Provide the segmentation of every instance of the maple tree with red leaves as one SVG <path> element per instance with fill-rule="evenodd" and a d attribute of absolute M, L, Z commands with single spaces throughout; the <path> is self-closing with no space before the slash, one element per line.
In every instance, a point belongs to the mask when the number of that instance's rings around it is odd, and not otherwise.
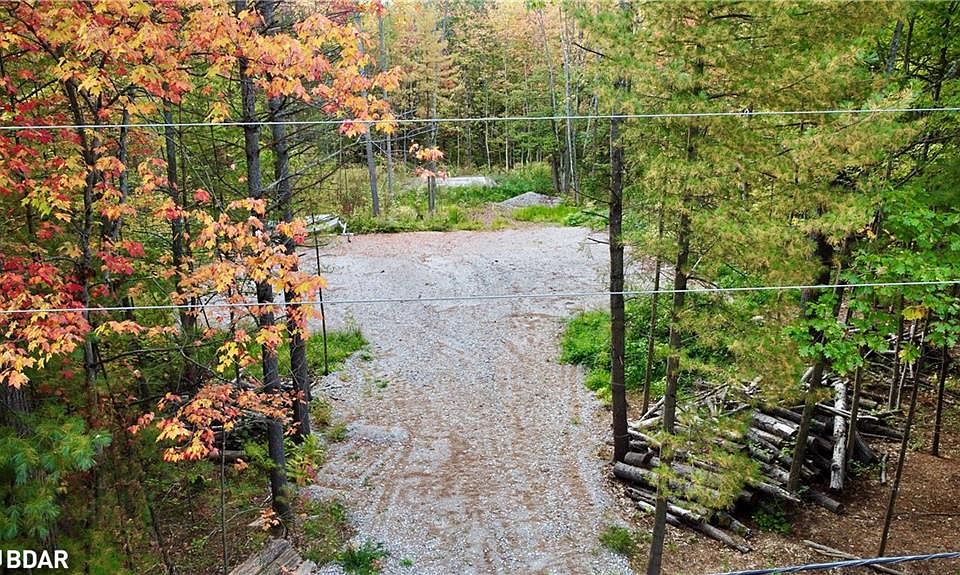
<path fill-rule="evenodd" d="M 289 114 L 295 105 L 315 117 L 339 120 L 338 133 L 354 137 L 370 125 L 391 131 L 393 116 L 387 101 L 366 94 L 388 92 L 397 86 L 398 73 L 360 74 L 368 59 L 358 48 L 361 32 L 351 24 L 352 14 L 381 11 L 379 2 L 316 2 L 306 9 L 269 2 L 177 1 L 97 0 L 10 3 L 0 6 L 0 112 L 6 124 L 67 127 L 0 132 L 0 211 L 5 219 L 25 222 L 0 239 L 0 309 L 11 313 L 0 314 L 0 395 L 6 407 L 0 422 L 30 434 L 28 421 L 55 413 L 78 423 L 74 440 L 86 445 L 76 460 L 30 470 L 40 484 L 62 481 L 63 472 L 84 472 L 92 484 L 72 483 L 72 490 L 102 493 L 93 460 L 120 457 L 141 435 L 161 445 L 167 462 L 192 461 L 215 457 L 236 424 L 261 421 L 278 430 L 282 464 L 283 436 L 294 417 L 305 417 L 304 390 L 282 391 L 276 370 L 277 352 L 288 338 L 305 339 L 312 308 L 293 305 L 313 298 L 324 283 L 318 276 L 298 271 L 296 247 L 307 236 L 302 222 L 281 205 L 293 196 L 263 182 L 242 193 L 225 181 L 203 185 L 188 176 L 187 135 L 170 125 L 162 131 L 135 128 L 138 123 L 190 121 L 262 120 L 256 109 L 278 102 L 277 113 Z M 50 507 L 48 516 L 7 524 L 0 537 L 16 540 L 54 529 L 59 494 L 46 492 L 10 505 Z M 196 308 L 140 313 L 137 304 L 195 304 L 226 301 L 239 306 L 217 319 Z M 263 321 L 286 310 L 256 296 L 265 288 L 287 295 L 289 322 Z M 257 157 L 220 158 L 216 168 L 232 174 L 261 160 Z M 275 512 L 285 520 L 292 519 L 282 500 L 287 495 L 271 470 Z M 241 130 L 222 128 L 223 140 L 241 135 Z M 147 368 L 165 356 L 167 369 Z M 248 370 L 263 362 L 260 378 Z M 247 184 L 242 176 L 230 176 L 236 184 Z M 241 102 L 239 91 L 253 99 Z"/>

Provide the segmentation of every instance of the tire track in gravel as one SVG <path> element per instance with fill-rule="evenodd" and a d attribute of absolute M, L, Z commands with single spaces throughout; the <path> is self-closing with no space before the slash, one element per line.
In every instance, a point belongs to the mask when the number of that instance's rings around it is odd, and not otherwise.
<path fill-rule="evenodd" d="M 584 387 L 578 370 L 558 363 L 558 341 L 563 319 L 579 310 L 604 305 L 604 298 L 568 300 L 540 299 L 327 306 L 328 324 L 335 328 L 356 321 L 370 343 L 374 360 L 351 359 L 343 371 L 319 382 L 334 398 L 335 413 L 350 423 L 348 441 L 334 445 L 313 493 L 317 496 L 340 496 L 346 501 L 360 538 L 383 542 L 392 555 L 384 561 L 384 573 L 630 573 L 625 560 L 598 547 L 597 535 L 607 524 L 622 522 L 616 502 L 606 488 L 604 464 L 597 456 L 609 429 L 608 416 Z M 328 280 L 326 299 L 603 290 L 606 283 L 606 246 L 589 241 L 587 229 L 543 227 L 487 232 L 422 233 L 358 236 L 349 243 L 340 240 L 321 257 L 321 268 Z M 315 264 L 312 252 L 304 251 L 304 268 Z M 337 573 L 337 567 L 328 566 L 321 573 Z"/>

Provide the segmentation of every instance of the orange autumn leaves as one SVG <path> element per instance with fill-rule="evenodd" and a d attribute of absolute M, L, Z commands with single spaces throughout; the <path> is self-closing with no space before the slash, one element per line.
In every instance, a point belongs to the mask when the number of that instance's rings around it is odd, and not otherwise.
<path fill-rule="evenodd" d="M 397 88 L 399 71 L 372 73 L 370 57 L 359 49 L 364 36 L 351 19 L 353 14 L 383 10 L 379 2 L 320 1 L 279 3 L 277 15 L 294 24 L 282 30 L 263 30 L 263 19 L 252 6 L 237 12 L 233 2 L 206 0 L 92 0 L 88 2 L 22 2 L 0 5 L 0 123 L 7 125 L 87 125 L 83 128 L 0 132 L 0 208 L 7 219 L 31 220 L 19 232 L 0 239 L 0 310 L 40 310 L 0 315 L 0 385 L 24 387 L 54 362 L 68 370 L 85 343 L 95 338 L 145 346 L 177 343 L 177 324 L 170 314 L 162 325 L 144 325 L 105 310 L 141 295 L 149 278 L 178 279 L 179 291 L 160 303 L 225 302 L 238 305 L 230 316 L 230 333 L 219 346 L 209 382 L 191 396 L 157 406 L 165 416 L 139 422 L 132 431 L 148 424 L 161 426 L 163 439 L 176 444 L 168 460 L 199 458 L 212 450 L 210 427 L 247 415 L 281 417 L 281 399 L 258 394 L 259 382 L 246 378 L 238 385 L 224 373 L 253 362 L 248 347 L 259 344 L 275 351 L 286 336 L 281 327 L 250 334 L 234 327 L 259 312 L 242 287 L 266 280 L 276 291 L 310 299 L 322 286 L 321 278 L 297 271 L 296 256 L 285 252 L 285 240 L 302 241 L 307 232 L 301 222 L 270 223 L 265 201 L 228 199 L 211 187 L 176 193 L 176 183 L 168 181 L 158 131 L 134 130 L 123 136 L 115 124 L 163 122 L 163 106 L 201 105 L 197 120 L 231 120 L 230 88 L 242 60 L 264 99 L 281 96 L 308 104 L 325 118 L 342 120 L 340 132 L 354 137 L 370 126 L 391 132 L 394 117 L 386 100 L 374 96 Z M 156 222 L 184 220 L 188 258 L 177 269 L 168 257 L 117 231 L 123 222 L 152 219 Z M 304 307 L 288 311 L 302 330 L 312 309 Z M 202 342 L 224 336 L 222 332 L 201 334 Z M 63 310 L 91 307 L 89 314 Z"/>

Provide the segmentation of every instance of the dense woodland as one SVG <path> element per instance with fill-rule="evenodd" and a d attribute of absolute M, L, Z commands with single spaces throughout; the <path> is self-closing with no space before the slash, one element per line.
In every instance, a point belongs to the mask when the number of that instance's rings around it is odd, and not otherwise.
<path fill-rule="evenodd" d="M 627 395 L 635 412 L 662 399 L 661 469 L 649 573 L 659 573 L 671 452 L 682 453 L 703 426 L 738 427 L 737 417 L 696 412 L 702 389 L 751 386 L 741 400 L 753 406 L 803 406 L 792 461 L 803 462 L 815 405 L 833 393 L 826 376 L 867 380 L 887 391 L 881 410 L 905 416 L 905 449 L 919 393 L 937 398 L 932 450 L 938 450 L 943 400 L 957 394 L 950 363 L 960 330 L 956 279 L 960 277 L 960 156 L 956 107 L 960 105 L 960 3 L 499 1 L 362 2 L 349 0 L 271 0 L 239 1 L 36 0 L 0 3 L 0 329 L 0 546 L 66 548 L 87 573 L 219 572 L 261 541 L 235 535 L 259 514 L 273 533 L 299 534 L 303 516 L 294 492 L 322 462 L 323 442 L 338 434 L 322 398 L 311 398 L 311 382 L 322 370 L 314 326 L 324 279 L 299 267 L 298 247 L 314 249 L 304 217 L 335 212 L 358 231 L 483 227 L 468 211 L 477 204 L 436 187 L 446 174 L 489 174 L 505 185 L 475 192 L 487 199 L 533 190 L 565 199 L 550 216 L 609 230 L 612 292 L 651 286 L 624 284 L 624 250 L 656 271 L 650 283 L 671 293 L 631 298 L 613 294 L 609 311 L 574 318 L 565 337 L 563 359 L 588 366 L 588 383 L 612 404 L 614 458 L 622 462 L 629 448 Z M 207 563 L 180 567 L 170 550 L 184 537 L 198 542 Z M 740 460 L 725 462 L 737 492 L 756 470 Z M 692 294 L 690 289 L 787 285 L 802 289 Z M 201 532 L 178 532 L 165 522 L 190 523 L 194 509 L 209 522 Z M 341 334 L 347 354 L 363 345 L 361 335 Z M 244 504 L 254 515 L 228 517 L 223 507 Z M 796 464 L 786 487 L 796 490 L 803 464 Z M 321 520 L 334 522 L 337 510 L 325 509 Z M 867 358 L 888 357 L 881 370 Z"/>

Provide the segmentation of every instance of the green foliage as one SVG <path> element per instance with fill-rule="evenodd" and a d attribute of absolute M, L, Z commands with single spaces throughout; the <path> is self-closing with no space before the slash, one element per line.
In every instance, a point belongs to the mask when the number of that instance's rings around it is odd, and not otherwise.
<path fill-rule="evenodd" d="M 360 575 L 373 575 L 382 571 L 381 560 L 390 555 L 380 542 L 366 541 L 359 545 L 351 545 L 338 554 L 337 561 L 343 568 L 346 573 Z"/>
<path fill-rule="evenodd" d="M 561 352 L 560 361 L 564 363 L 584 365 L 589 368 L 606 368 L 609 364 L 609 314 L 602 311 L 589 311 L 578 315 L 568 321 L 561 343 Z"/>
<path fill-rule="evenodd" d="M 286 441 L 286 456 L 288 477 L 298 485 L 305 485 L 314 480 L 317 472 L 326 460 L 326 445 L 319 436 L 312 434 L 304 438 L 302 443 L 296 444 L 291 441 Z"/>
<path fill-rule="evenodd" d="M 791 533 L 792 529 L 792 520 L 789 511 L 784 508 L 779 502 L 773 501 L 763 504 L 754 511 L 752 517 L 758 528 L 764 531 L 787 535 Z"/>
<path fill-rule="evenodd" d="M 608 393 L 610 360 L 609 356 L 610 326 L 608 313 L 604 311 L 587 311 L 569 320 L 562 336 L 560 362 L 583 365 L 587 372 L 585 383 L 587 387 L 604 395 Z M 742 333 L 726 333 L 725 337 L 707 336 L 684 340 L 683 356 L 686 360 L 680 383 L 680 393 L 684 392 L 697 378 L 715 375 L 731 368 L 735 361 L 735 355 L 728 349 Z M 627 329 L 625 347 L 625 382 L 628 390 L 642 389 L 645 374 L 652 298 L 646 296 L 629 300 L 626 305 Z M 654 335 L 654 355 L 651 373 L 651 385 L 654 396 L 662 394 L 669 332 L 669 306 L 662 299 L 658 308 L 657 328 Z M 724 307 L 708 300 L 693 303 L 691 312 L 686 319 L 692 329 L 700 327 L 697 321 L 701 315 L 706 318 L 703 329 L 715 331 L 715 319 Z"/>
<path fill-rule="evenodd" d="M 340 331 L 327 331 L 327 350 L 329 367 L 331 372 L 335 371 L 341 367 L 347 358 L 368 344 L 357 326 Z M 324 365 L 323 361 L 324 343 L 322 333 L 318 331 L 310 334 L 306 342 L 306 353 L 308 365 L 312 372 L 322 372 Z M 285 340 L 283 344 L 277 349 L 279 372 L 283 375 L 290 373 L 289 343 Z M 262 367 L 258 362 L 247 367 L 246 371 L 251 375 L 258 378 L 262 378 Z M 255 349 L 255 344 L 252 344 L 251 353 L 258 354 L 259 350 Z"/>
<path fill-rule="evenodd" d="M 9 427 L 0 427 L 0 500 L 5 501 L 0 513 L 0 542 L 24 538 L 35 541 L 47 538 L 61 513 L 60 496 L 61 483 L 72 473 L 89 470 L 95 465 L 95 456 L 111 443 L 111 435 L 101 430 L 89 430 L 81 418 L 66 414 L 62 408 L 45 407 L 35 412 L 18 414 L 21 425 L 30 433 L 20 433 Z"/>
<path fill-rule="evenodd" d="M 333 443 L 343 442 L 347 436 L 347 424 L 343 422 L 338 422 L 331 425 L 324 431 L 324 435 L 328 442 Z"/>
<path fill-rule="evenodd" d="M 318 396 L 312 399 L 309 408 L 311 420 L 312 424 L 320 428 L 328 426 L 332 423 L 332 405 L 326 397 Z"/>
<path fill-rule="evenodd" d="M 348 220 L 348 230 L 354 233 L 387 233 L 427 231 L 475 230 L 483 227 L 481 223 L 473 219 L 463 208 L 456 206 L 440 206 L 434 215 L 424 214 L 418 211 L 402 210 L 396 210 L 396 214 L 390 213 L 377 218 L 364 214 L 358 214 Z"/>
<path fill-rule="evenodd" d="M 530 222 L 565 224 L 566 219 L 578 211 L 576 207 L 563 204 L 553 206 L 534 205 L 518 208 L 512 212 L 512 217 L 517 220 Z"/>
<path fill-rule="evenodd" d="M 575 227 L 587 227 L 596 230 L 604 229 L 607 225 L 607 216 L 600 213 L 592 206 L 585 206 L 570 214 L 563 218 L 561 223 L 566 226 Z"/>
<path fill-rule="evenodd" d="M 638 552 L 639 548 L 637 537 L 629 528 L 617 525 L 610 525 L 604 529 L 599 536 L 599 540 L 602 546 L 614 552 L 625 556 L 631 558 Z"/>
<path fill-rule="evenodd" d="M 243 452 L 245 461 L 256 468 L 266 472 L 273 468 L 274 464 L 268 453 L 267 447 L 258 441 L 248 441 L 243 444 Z"/>
<path fill-rule="evenodd" d="M 357 326 L 341 331 L 328 331 L 327 337 L 328 359 L 331 372 L 338 370 L 349 357 L 366 346 L 367 342 Z M 312 334 L 307 343 L 307 356 L 310 364 L 315 371 L 323 367 L 323 342 L 321 334 Z"/>
<path fill-rule="evenodd" d="M 308 501 L 303 504 L 302 514 L 306 517 L 302 520 L 301 527 L 303 538 L 303 556 L 320 566 L 339 559 L 349 533 L 346 510 L 339 501 Z"/>
<path fill-rule="evenodd" d="M 514 196 L 509 190 L 499 186 L 481 186 L 437 187 L 437 201 L 439 206 L 475 207 L 490 203 L 500 202 Z M 419 208 L 426 205 L 427 200 L 425 191 L 422 187 L 407 191 L 397 196 L 396 203 L 401 207 L 414 207 Z"/>
<path fill-rule="evenodd" d="M 497 178 L 497 189 L 503 200 L 528 192 L 534 192 L 549 195 L 553 194 L 553 182 L 549 165 L 542 163 L 534 163 L 514 169 Z"/>

